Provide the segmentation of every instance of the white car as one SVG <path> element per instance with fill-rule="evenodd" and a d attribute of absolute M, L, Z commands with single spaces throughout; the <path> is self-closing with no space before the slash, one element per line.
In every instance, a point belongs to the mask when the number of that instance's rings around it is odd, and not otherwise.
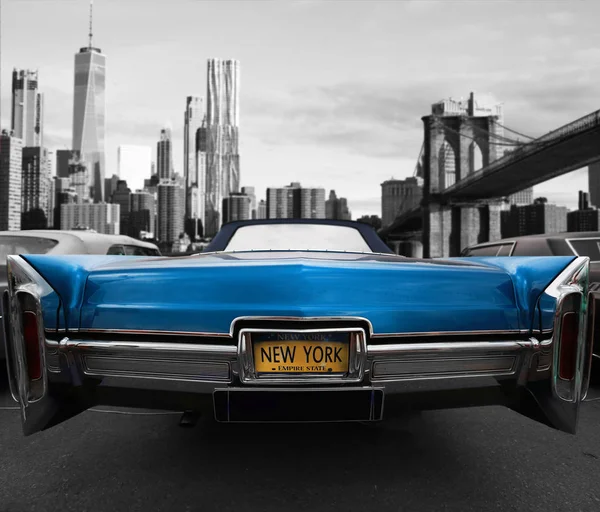
<path fill-rule="evenodd" d="M 24 230 L 22 231 L 0 231 L 0 298 L 7 287 L 6 259 L 8 255 L 27 254 L 69 254 L 73 255 L 86 254 L 99 254 L 146 256 L 160 256 L 161 254 L 157 246 L 151 243 L 142 241 L 123 235 L 112 235 L 100 234 L 90 230 L 63 231 L 59 230 Z M 4 334 L 0 328 L 0 360 L 5 359 Z M 0 309 L 0 326 L 2 315 L 2 309 Z"/>

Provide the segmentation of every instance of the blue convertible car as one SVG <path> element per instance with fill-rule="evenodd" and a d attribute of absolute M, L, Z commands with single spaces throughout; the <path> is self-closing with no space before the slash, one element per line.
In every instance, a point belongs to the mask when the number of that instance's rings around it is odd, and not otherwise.
<path fill-rule="evenodd" d="M 304 220 L 240 221 L 225 225 L 204 253 L 181 257 L 15 255 L 8 258 L 8 289 L 3 299 L 10 390 L 21 406 L 23 429 L 26 435 L 48 428 L 97 404 L 169 409 L 209 415 L 222 422 L 377 421 L 413 409 L 442 408 L 502 404 L 530 418 L 566 432 L 576 432 L 579 407 L 588 389 L 593 317 L 587 314 L 588 257 L 409 259 L 393 254 L 369 226 L 348 221 Z"/>

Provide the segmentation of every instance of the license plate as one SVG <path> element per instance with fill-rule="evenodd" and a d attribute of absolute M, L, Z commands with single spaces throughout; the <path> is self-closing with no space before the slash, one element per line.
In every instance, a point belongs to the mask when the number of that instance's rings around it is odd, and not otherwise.
<path fill-rule="evenodd" d="M 347 373 L 349 366 L 349 333 L 297 333 L 273 333 L 261 334 L 253 336 L 253 351 L 255 370 L 257 374 L 289 373 L 294 374 L 302 373 L 333 374 Z"/>

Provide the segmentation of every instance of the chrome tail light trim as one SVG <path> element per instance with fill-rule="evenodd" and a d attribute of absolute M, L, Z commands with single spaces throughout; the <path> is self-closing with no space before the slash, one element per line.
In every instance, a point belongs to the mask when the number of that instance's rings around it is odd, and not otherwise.
<path fill-rule="evenodd" d="M 576 257 L 543 292 L 556 299 L 556 305 L 553 324 L 552 349 L 552 367 L 551 380 L 552 392 L 555 397 L 566 402 L 578 403 L 586 396 L 589 385 L 590 370 L 592 355 L 592 344 L 587 332 L 588 328 L 587 316 L 588 311 L 589 265 L 589 257 Z M 562 322 L 564 314 L 573 311 L 578 313 L 579 326 L 578 331 L 575 376 L 571 381 L 562 381 L 559 376 L 559 367 L 560 347 L 562 331 Z"/>

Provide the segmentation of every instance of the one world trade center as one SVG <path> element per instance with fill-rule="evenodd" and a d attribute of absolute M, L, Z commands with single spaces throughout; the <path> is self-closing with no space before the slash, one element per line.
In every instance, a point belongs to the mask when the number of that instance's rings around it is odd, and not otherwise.
<path fill-rule="evenodd" d="M 90 4 L 90 26 L 88 46 L 81 49 L 75 56 L 73 127 L 72 149 L 77 152 L 85 165 L 87 175 L 86 179 L 89 186 L 89 198 L 94 202 L 104 202 L 105 151 L 106 114 L 105 99 L 105 84 L 106 58 L 99 48 L 93 47 L 92 42 L 92 12 Z M 80 201 L 88 198 L 79 198 Z"/>

